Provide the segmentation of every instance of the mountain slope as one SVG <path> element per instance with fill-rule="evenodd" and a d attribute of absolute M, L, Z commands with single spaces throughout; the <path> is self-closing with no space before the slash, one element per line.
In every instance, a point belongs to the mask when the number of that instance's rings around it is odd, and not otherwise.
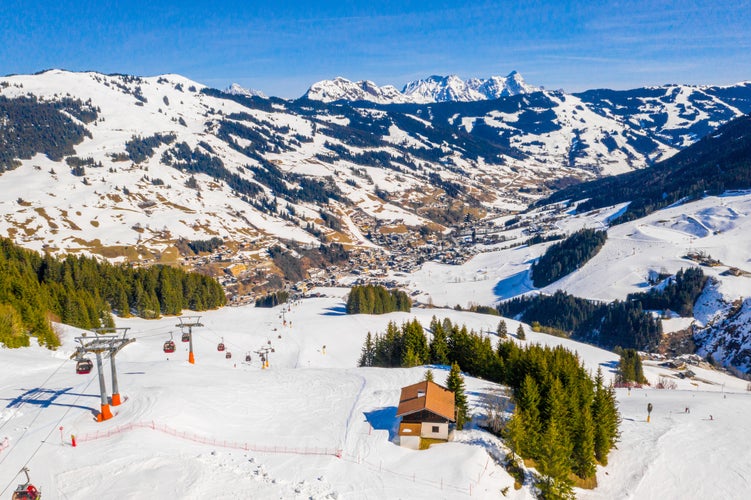
<path fill-rule="evenodd" d="M 707 193 L 718 194 L 730 189 L 751 189 L 751 116 L 746 115 L 733 120 L 672 157 L 646 170 L 636 171 L 598 180 L 561 190 L 538 204 L 542 205 L 569 199 L 573 200 L 588 199 L 579 205 L 579 209 L 584 211 L 629 201 L 629 206 L 618 220 L 623 221 L 641 217 L 656 209 L 686 198 L 693 198 Z"/>

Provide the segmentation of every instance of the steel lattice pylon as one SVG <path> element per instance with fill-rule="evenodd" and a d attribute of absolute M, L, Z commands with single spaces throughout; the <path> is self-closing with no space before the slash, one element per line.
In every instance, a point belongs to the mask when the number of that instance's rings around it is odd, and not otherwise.
<path fill-rule="evenodd" d="M 111 365 L 112 387 L 112 395 L 111 402 L 112 406 L 118 406 L 122 403 L 119 391 L 115 359 L 116 354 L 125 346 L 135 341 L 135 339 L 125 337 L 129 328 L 104 328 L 92 329 L 93 337 L 83 336 L 74 338 L 79 344 L 71 359 L 82 359 L 86 353 L 95 353 L 100 388 L 101 406 L 101 412 L 97 417 L 98 422 L 112 418 L 112 414 L 107 396 L 102 363 L 102 356 L 109 356 Z M 106 333 L 114 333 L 114 335 L 106 335 Z"/>

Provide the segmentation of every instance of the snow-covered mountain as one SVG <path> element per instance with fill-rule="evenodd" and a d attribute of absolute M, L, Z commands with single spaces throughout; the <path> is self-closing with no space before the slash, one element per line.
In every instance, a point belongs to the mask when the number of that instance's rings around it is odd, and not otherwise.
<path fill-rule="evenodd" d="M 313 84 L 303 97 L 307 99 L 319 101 L 327 103 L 340 100 L 349 101 L 368 101 L 381 104 L 403 103 L 414 102 L 413 100 L 399 92 L 394 86 L 388 85 L 380 87 L 371 81 L 360 81 L 354 82 L 342 77 L 338 77 L 332 80 L 324 80 Z"/>
<path fill-rule="evenodd" d="M 474 78 L 464 81 L 456 75 L 442 76 L 432 76 L 422 80 L 418 80 L 407 83 L 402 91 L 403 94 L 412 98 L 413 102 L 425 103 L 434 102 L 459 101 L 466 102 L 493 99 L 538 91 L 542 89 L 527 84 L 519 72 L 513 71 L 507 77 L 493 76 L 487 79 Z"/>
<path fill-rule="evenodd" d="M 340 101 L 368 101 L 381 104 L 453 102 L 466 102 L 496 99 L 509 96 L 539 91 L 542 89 L 527 84 L 518 72 L 514 71 L 505 77 L 493 76 L 487 79 L 473 78 L 466 81 L 455 75 L 443 76 L 434 75 L 424 79 L 408 82 L 400 92 L 392 85 L 379 86 L 370 81 L 353 82 L 343 77 L 338 77 L 332 80 L 324 80 L 313 84 L 303 97 L 312 100 L 327 102 Z"/>
<path fill-rule="evenodd" d="M 223 91 L 226 93 L 233 95 L 237 95 L 249 97 L 255 97 L 268 98 L 262 91 L 243 87 L 237 83 L 233 83 Z"/>

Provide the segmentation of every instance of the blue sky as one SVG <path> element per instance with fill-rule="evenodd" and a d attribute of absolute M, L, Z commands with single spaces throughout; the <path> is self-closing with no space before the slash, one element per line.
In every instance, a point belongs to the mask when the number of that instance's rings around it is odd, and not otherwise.
<path fill-rule="evenodd" d="M 0 74 L 29 73 L 51 68 L 151 75 L 173 72 L 221 89 L 233 82 L 282 97 L 300 97 L 313 81 L 341 76 L 354 80 L 366 79 L 399 87 L 411 80 L 435 74 L 486 77 L 518 70 L 530 84 L 571 91 L 602 87 L 623 89 L 664 83 L 727 84 L 751 79 L 751 0 L 705 1 L 564 1 L 385 1 L 247 2 L 217 0 L 213 2 L 175 1 L 35 1 L 1 0 L 0 5 Z"/>

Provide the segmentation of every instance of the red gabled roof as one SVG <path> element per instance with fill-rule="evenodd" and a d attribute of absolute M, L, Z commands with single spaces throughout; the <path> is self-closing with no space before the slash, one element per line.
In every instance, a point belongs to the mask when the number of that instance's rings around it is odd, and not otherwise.
<path fill-rule="evenodd" d="M 455 414 L 454 399 L 454 394 L 447 389 L 433 382 L 427 381 L 424 381 L 402 388 L 401 393 L 400 400 L 396 416 L 399 417 L 421 411 L 426 410 L 445 418 L 453 422 Z"/>

